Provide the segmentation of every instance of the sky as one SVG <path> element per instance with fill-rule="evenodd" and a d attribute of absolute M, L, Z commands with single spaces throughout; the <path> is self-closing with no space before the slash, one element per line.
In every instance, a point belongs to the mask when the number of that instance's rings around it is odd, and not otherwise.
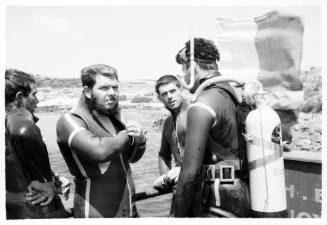
<path fill-rule="evenodd" d="M 175 55 L 182 48 L 189 37 L 191 24 L 201 25 L 214 20 L 218 17 L 245 19 L 251 19 L 273 10 L 277 10 L 301 16 L 304 22 L 304 39 L 302 67 L 306 68 L 310 66 L 321 66 L 322 33 L 321 29 L 322 21 L 321 6 L 317 5 L 264 6 L 259 4 L 250 6 L 246 5 L 221 6 L 211 5 L 192 6 L 187 4 L 176 6 L 126 5 L 122 6 L 110 5 L 103 6 L 67 5 L 52 6 L 46 5 L 18 5 L 6 5 L 5 36 L 5 62 L 6 68 L 17 68 L 30 73 L 51 77 L 70 78 L 78 78 L 81 69 L 86 66 L 98 63 L 104 63 L 117 68 L 121 80 L 140 79 L 155 79 L 164 74 L 182 74 L 181 68 L 175 61 Z"/>

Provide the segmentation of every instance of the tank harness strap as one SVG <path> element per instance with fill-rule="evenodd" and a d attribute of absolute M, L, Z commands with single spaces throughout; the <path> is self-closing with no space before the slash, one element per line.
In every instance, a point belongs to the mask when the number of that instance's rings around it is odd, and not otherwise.
<path fill-rule="evenodd" d="M 238 159 L 238 158 L 229 148 L 225 148 L 218 144 L 212 137 L 210 133 L 207 144 L 207 147 L 219 157 L 220 159 L 225 160 L 234 159 Z M 200 102 L 196 102 L 196 103 L 190 105 L 189 108 L 197 106 L 202 108 L 206 110 L 211 114 L 214 121 L 213 125 L 210 127 L 212 128 L 216 125 L 217 121 L 216 113 L 215 112 L 211 107 L 205 104 Z M 207 88 L 217 88 L 221 89 L 227 93 L 230 97 L 234 103 L 236 105 L 237 105 L 237 101 L 235 98 L 227 89 L 220 85 L 214 85 Z"/>
<path fill-rule="evenodd" d="M 231 152 L 230 148 L 225 148 L 223 147 L 214 140 L 213 139 L 211 135 L 209 135 L 207 143 L 207 148 L 211 150 L 211 152 L 212 152 L 222 160 L 238 159 L 238 158 L 235 154 Z"/>
<path fill-rule="evenodd" d="M 237 121 L 238 139 L 239 145 L 238 149 L 239 155 L 239 160 L 241 173 L 241 177 L 243 178 L 247 177 L 247 166 L 246 161 L 247 163 L 246 152 L 243 151 L 246 151 L 245 144 L 245 142 L 242 134 L 244 131 L 242 127 L 242 119 L 241 119 L 238 114 L 236 117 Z M 242 103 L 239 103 L 238 99 L 225 87 L 221 85 L 217 84 L 214 85 L 210 87 L 214 88 L 218 88 L 224 91 L 228 94 L 235 105 L 238 111 L 240 105 L 242 105 L 243 101 Z M 245 146 L 242 146 L 242 142 L 244 145 Z"/>
<path fill-rule="evenodd" d="M 248 167 L 249 171 L 254 169 L 259 168 L 265 165 L 273 162 L 277 160 L 282 157 L 282 148 L 279 144 L 275 143 L 273 143 L 270 141 L 264 140 L 262 141 L 259 137 L 251 136 L 248 142 L 251 142 L 252 144 L 257 146 L 260 147 L 263 145 L 268 149 L 272 149 L 273 151 L 273 153 L 267 156 L 248 162 Z"/>
<path fill-rule="evenodd" d="M 221 202 L 219 190 L 220 185 L 229 184 L 233 185 L 236 179 L 240 178 L 240 173 L 239 160 L 225 160 L 218 163 L 214 165 L 203 165 L 203 174 L 204 180 L 207 185 L 204 194 L 204 204 L 214 205 L 220 207 L 221 207 Z"/>
<path fill-rule="evenodd" d="M 239 178 L 240 178 L 240 169 L 239 165 L 238 160 L 225 160 L 219 162 L 214 165 L 210 164 L 204 165 L 204 170 L 205 174 L 204 174 L 207 181 L 211 182 L 215 180 L 216 179 L 220 179 L 224 182 L 234 181 L 230 179 Z"/>

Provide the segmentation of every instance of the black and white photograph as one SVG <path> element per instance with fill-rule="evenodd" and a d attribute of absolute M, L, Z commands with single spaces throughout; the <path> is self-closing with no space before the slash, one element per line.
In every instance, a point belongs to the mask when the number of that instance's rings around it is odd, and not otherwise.
<path fill-rule="evenodd" d="M 323 136 L 324 125 L 323 106 L 325 98 L 323 92 L 323 66 L 326 46 L 324 33 L 326 8 L 322 1 L 259 2 L 171 1 L 154 3 L 150 1 L 3 1 L 1 8 L 2 29 L 1 36 L 3 85 L 2 110 L 4 131 L 2 135 L 1 198 L 1 220 L 5 222 L 30 221 L 34 219 L 71 219 L 65 222 L 88 218 L 101 218 L 103 223 L 111 222 L 110 218 L 138 218 L 159 219 L 167 218 L 169 222 L 179 221 L 171 218 L 207 218 L 209 223 L 223 223 L 238 219 L 250 223 L 258 218 L 272 221 L 277 218 L 282 222 L 290 220 L 323 223 L 326 191 L 323 166 L 325 144 Z M 77 220 L 81 223 L 92 223 L 92 220 Z"/>

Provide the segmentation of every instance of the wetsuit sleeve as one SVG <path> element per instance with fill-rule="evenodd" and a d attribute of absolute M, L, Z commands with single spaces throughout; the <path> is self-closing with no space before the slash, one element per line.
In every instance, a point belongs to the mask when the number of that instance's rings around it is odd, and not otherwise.
<path fill-rule="evenodd" d="M 115 136 L 111 137 L 100 137 L 88 130 L 86 125 L 83 120 L 72 114 L 68 113 L 61 117 L 57 123 L 57 140 L 58 144 L 65 143 L 74 151 L 83 158 L 88 161 L 94 163 L 99 163 L 109 161 L 114 155 L 118 154 L 123 151 L 129 149 L 129 138 L 126 132 L 122 131 Z"/>
<path fill-rule="evenodd" d="M 160 174 L 161 175 L 165 174 L 167 172 L 171 169 L 172 155 L 171 149 L 168 140 L 168 120 L 166 120 L 164 124 L 162 133 L 161 144 L 159 152 L 158 161 L 158 166 Z"/>
<path fill-rule="evenodd" d="M 146 140 L 145 142 L 138 145 L 134 143 L 134 144 L 130 146 L 130 148 L 128 152 L 129 152 L 129 157 L 128 155 L 129 161 L 130 163 L 134 163 L 138 161 L 144 154 L 146 147 Z"/>
<path fill-rule="evenodd" d="M 182 166 L 177 186 L 177 190 L 175 198 L 175 217 L 183 217 L 192 215 L 196 215 L 201 204 L 201 190 L 200 186 L 202 181 L 201 178 L 201 170 L 203 163 L 207 139 L 214 120 L 212 113 L 203 107 L 198 106 L 194 106 L 189 108 L 187 115 L 187 125 L 185 149 Z"/>
<path fill-rule="evenodd" d="M 11 142 L 16 150 L 19 157 L 22 163 L 31 176 L 32 180 L 38 180 L 41 182 L 48 182 L 52 180 L 52 176 L 53 174 L 51 170 L 50 165 L 47 149 L 45 144 L 41 135 L 40 129 L 36 126 L 30 113 L 26 111 L 22 112 L 20 111 L 15 115 L 8 118 L 9 130 Z"/>

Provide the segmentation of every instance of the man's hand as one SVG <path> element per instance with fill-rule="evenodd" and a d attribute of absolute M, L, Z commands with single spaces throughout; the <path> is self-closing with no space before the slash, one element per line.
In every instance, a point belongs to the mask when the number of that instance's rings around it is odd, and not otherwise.
<path fill-rule="evenodd" d="M 167 175 L 165 174 L 161 176 L 157 178 L 157 179 L 154 183 L 154 188 L 164 188 L 164 185 L 166 185 L 166 181 Z"/>
<path fill-rule="evenodd" d="M 59 193 L 63 195 L 65 200 L 67 200 L 69 197 L 71 182 L 66 178 L 57 174 L 55 174 L 54 179 L 56 188 L 57 188 Z"/>
<path fill-rule="evenodd" d="M 179 176 L 181 167 L 175 167 L 173 168 L 167 172 L 167 178 L 166 178 L 168 182 L 175 184 L 177 183 Z"/>
<path fill-rule="evenodd" d="M 173 185 L 177 183 L 180 171 L 180 167 L 174 167 L 174 168 L 170 170 L 165 174 L 159 177 L 154 183 L 154 187 L 157 188 L 163 188 L 168 185 L 169 186 Z"/>
<path fill-rule="evenodd" d="M 61 182 L 61 190 L 63 197 L 64 195 L 65 200 L 68 200 L 70 191 L 71 183 L 67 178 L 60 176 L 59 175 L 59 179 Z"/>
<path fill-rule="evenodd" d="M 143 144 L 145 143 L 146 139 L 145 134 L 146 134 L 142 129 L 139 123 L 135 121 L 128 121 L 126 126 L 126 130 L 127 134 L 133 137 L 136 145 Z"/>
<path fill-rule="evenodd" d="M 26 198 L 24 198 L 32 204 L 35 205 L 39 204 L 43 206 L 46 205 L 47 205 L 51 202 L 55 195 L 55 192 L 52 183 L 42 183 L 36 180 L 33 180 L 28 187 L 28 189 L 29 193 L 28 193 Z"/>

